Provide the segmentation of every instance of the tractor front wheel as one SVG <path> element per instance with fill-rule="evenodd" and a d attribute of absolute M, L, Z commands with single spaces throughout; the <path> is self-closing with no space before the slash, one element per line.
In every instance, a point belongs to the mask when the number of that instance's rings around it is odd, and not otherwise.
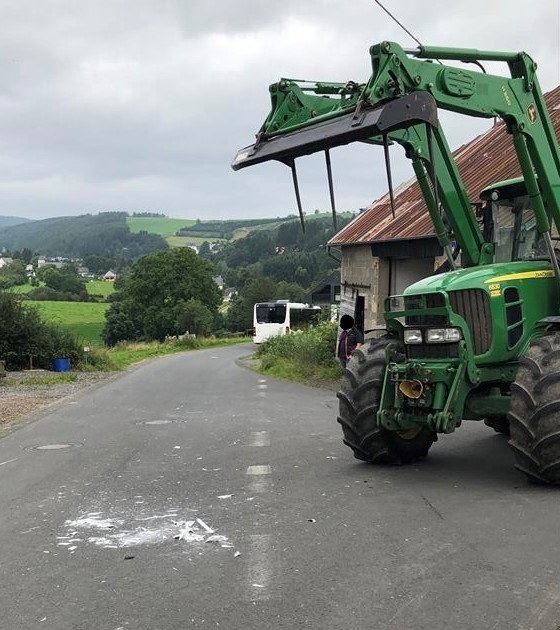
<path fill-rule="evenodd" d="M 352 449 L 356 458 L 378 464 L 408 463 L 425 457 L 431 445 L 437 438 L 436 433 L 425 427 L 399 432 L 389 431 L 377 425 L 376 415 L 379 407 L 384 374 L 386 365 L 385 356 L 388 345 L 398 343 L 395 339 L 388 337 L 374 340 L 369 340 L 359 349 L 354 351 L 345 371 L 345 379 L 341 390 L 337 394 L 339 401 L 339 414 L 338 421 L 342 426 L 345 444 Z"/>
<path fill-rule="evenodd" d="M 552 333 L 544 336 L 532 342 L 524 357 L 520 360 L 516 379 L 511 388 L 512 394 L 511 408 L 508 415 L 510 422 L 510 445 L 514 453 L 516 467 L 533 481 L 551 484 L 560 484 L 560 333 Z"/>

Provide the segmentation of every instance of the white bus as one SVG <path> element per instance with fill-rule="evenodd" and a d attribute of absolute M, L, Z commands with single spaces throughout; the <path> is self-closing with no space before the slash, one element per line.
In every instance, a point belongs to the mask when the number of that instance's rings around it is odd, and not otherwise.
<path fill-rule="evenodd" d="M 254 307 L 253 330 L 253 342 L 259 344 L 274 336 L 285 335 L 297 330 L 302 330 L 317 322 L 321 307 L 301 303 L 291 302 L 287 300 L 278 300 L 274 302 L 255 303 Z"/>

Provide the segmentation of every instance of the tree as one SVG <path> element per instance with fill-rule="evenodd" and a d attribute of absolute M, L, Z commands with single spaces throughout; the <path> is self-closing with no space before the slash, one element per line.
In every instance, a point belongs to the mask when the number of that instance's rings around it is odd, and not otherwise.
<path fill-rule="evenodd" d="M 162 340 L 168 335 L 177 335 L 185 332 L 180 325 L 179 316 L 188 300 L 195 300 L 208 309 L 211 314 L 216 313 L 221 301 L 221 292 L 212 278 L 213 268 L 209 262 L 200 258 L 189 248 L 178 248 L 170 251 L 153 253 L 141 258 L 131 266 L 129 274 L 123 279 L 119 288 L 118 299 L 109 309 L 104 330 L 104 339 L 111 345 L 122 339 Z"/>
<path fill-rule="evenodd" d="M 196 299 L 192 299 L 187 301 L 184 305 L 179 306 L 177 320 L 178 327 L 183 330 L 183 334 L 187 332 L 199 336 L 206 336 L 211 332 L 215 321 L 215 316 L 209 308 Z"/>
<path fill-rule="evenodd" d="M 85 288 L 85 282 L 75 274 L 75 267 L 63 267 L 59 270 L 55 268 L 47 268 L 42 276 L 46 286 L 58 292 L 71 293 L 83 297 L 87 302 L 87 292 Z"/>
<path fill-rule="evenodd" d="M 278 295 L 278 286 L 272 279 L 263 277 L 257 277 L 248 282 L 244 289 L 233 301 L 228 311 L 226 319 L 226 324 L 229 329 L 235 331 L 243 331 L 253 327 L 253 312 L 254 304 L 258 302 L 270 301 L 276 299 L 281 299 Z"/>
<path fill-rule="evenodd" d="M 123 307 L 122 302 L 114 302 L 110 307 L 106 313 L 106 322 L 102 334 L 104 343 L 108 346 L 113 346 L 120 341 L 133 340 L 139 338 L 139 331 L 137 330 L 133 321 Z"/>
<path fill-rule="evenodd" d="M 209 242 L 205 240 L 201 245 L 198 252 L 199 256 L 206 258 L 210 256 L 211 252 L 210 246 Z"/>
<path fill-rule="evenodd" d="M 303 302 L 304 291 L 303 287 L 299 284 L 295 282 L 280 281 L 277 286 L 277 294 L 281 296 L 277 299 L 285 299 L 289 300 L 293 302 Z"/>
<path fill-rule="evenodd" d="M 14 260 L 13 262 L 0 270 L 0 289 L 6 289 L 14 286 L 26 284 L 28 280 L 25 268 L 25 263 L 21 260 Z"/>

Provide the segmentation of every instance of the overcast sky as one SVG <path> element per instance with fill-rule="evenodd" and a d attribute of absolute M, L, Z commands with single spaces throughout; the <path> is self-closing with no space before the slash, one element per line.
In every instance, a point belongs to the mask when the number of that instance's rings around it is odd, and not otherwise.
<path fill-rule="evenodd" d="M 324 81 L 367 81 L 370 73 L 369 45 L 389 39 L 411 48 L 416 43 L 371 0 L 220 0 L 0 0 L 0 214 L 39 218 L 113 210 L 162 212 L 172 217 L 208 219 L 274 217 L 296 212 L 289 169 L 275 162 L 234 173 L 229 166 L 237 150 L 250 143 L 270 109 L 268 86 L 283 76 Z M 408 0 L 384 0 L 384 4 L 424 44 L 529 52 L 538 63 L 541 86 L 546 91 L 560 83 L 560 0 L 432 0 L 428 3 Z M 387 191 L 381 149 L 350 146 L 332 152 L 338 209 L 356 211 Z M 300 160 L 300 181 L 304 206 L 309 211 L 330 207 L 322 157 Z M 490 122 L 447 116 L 443 123 L 453 149 L 490 127 Z M 396 182 L 409 178 L 412 172 L 397 148 L 392 152 Z"/>

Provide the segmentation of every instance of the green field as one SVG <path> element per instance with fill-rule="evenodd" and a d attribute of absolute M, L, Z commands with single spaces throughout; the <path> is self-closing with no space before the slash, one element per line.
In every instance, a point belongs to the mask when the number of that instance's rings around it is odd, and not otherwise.
<path fill-rule="evenodd" d="M 107 281 L 101 280 L 92 280 L 86 283 L 86 290 L 89 295 L 100 295 L 106 297 L 112 294 L 115 290 L 114 286 L 114 282 Z"/>
<path fill-rule="evenodd" d="M 225 241 L 226 239 L 207 236 L 175 236 L 176 232 L 182 228 L 187 228 L 196 224 L 197 220 L 187 219 L 177 219 L 165 217 L 127 217 L 127 224 L 133 233 L 144 231 L 157 234 L 166 239 L 170 247 L 183 247 L 190 244 L 199 245 L 206 241 L 211 242 Z M 245 237 L 251 232 L 258 229 L 274 229 L 289 220 L 299 220 L 296 216 L 289 218 L 278 218 L 277 222 L 263 219 L 263 224 L 252 223 L 244 227 L 233 230 L 232 241 Z M 331 216 L 331 212 L 322 212 L 315 214 L 306 214 L 305 220 L 323 219 Z M 202 224 L 207 226 L 210 231 L 215 224 L 222 225 L 227 224 L 228 220 L 221 221 L 203 221 Z M 356 214 L 349 212 L 339 212 L 338 216 L 342 218 L 352 218 Z"/>
<path fill-rule="evenodd" d="M 164 217 L 129 217 L 125 220 L 132 233 L 138 233 L 142 231 L 159 235 L 165 238 L 175 235 L 178 230 L 195 224 L 196 220 L 170 218 Z"/>
<path fill-rule="evenodd" d="M 10 293 L 23 294 L 24 294 L 28 293 L 34 289 L 37 288 L 29 284 L 25 284 L 23 285 L 19 285 L 11 287 L 6 291 Z M 40 283 L 41 286 L 44 286 L 44 283 Z"/>
<path fill-rule="evenodd" d="M 105 297 L 115 292 L 114 284 L 115 283 L 101 280 L 93 280 L 86 283 L 86 290 L 89 295 L 100 295 Z M 11 293 L 22 294 L 28 293 L 36 288 L 30 284 L 25 284 L 12 287 L 6 291 Z M 45 286 L 43 282 L 39 282 L 39 287 Z"/>
<path fill-rule="evenodd" d="M 94 345 L 99 346 L 103 345 L 101 334 L 105 321 L 105 311 L 111 306 L 106 303 L 95 303 L 51 301 L 37 301 L 35 302 L 26 302 L 38 310 L 44 320 L 57 323 L 83 341 L 84 345 Z"/>

